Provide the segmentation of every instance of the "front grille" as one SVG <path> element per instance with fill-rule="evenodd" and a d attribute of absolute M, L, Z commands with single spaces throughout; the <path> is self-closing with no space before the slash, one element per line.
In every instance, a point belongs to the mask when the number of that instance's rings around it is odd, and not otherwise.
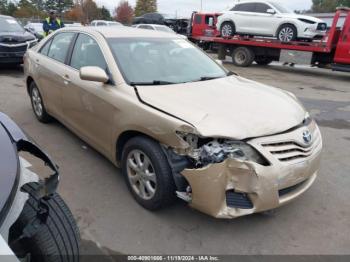
<path fill-rule="evenodd" d="M 300 183 L 290 187 L 283 189 L 279 190 L 279 197 L 281 197 L 290 193 L 296 190 L 302 186 L 306 181 L 304 181 Z"/>
<path fill-rule="evenodd" d="M 1 43 L 0 46 L 0 53 L 4 53 L 21 52 L 26 52 L 28 47 L 28 45 L 26 44 L 19 46 L 1 46 Z"/>
<path fill-rule="evenodd" d="M 317 30 L 322 31 L 326 31 L 327 29 L 327 24 L 325 23 L 319 23 L 317 27 Z"/>
<path fill-rule="evenodd" d="M 248 209 L 252 209 L 253 207 L 253 205 L 247 194 L 242 193 L 238 193 L 233 190 L 228 190 L 230 191 L 226 191 L 226 203 L 228 207 L 233 208 Z"/>
<path fill-rule="evenodd" d="M 295 141 L 289 140 L 291 141 L 285 141 L 269 143 L 261 144 L 267 150 L 281 162 L 287 162 L 300 159 L 304 159 L 310 157 L 321 143 L 321 137 L 319 132 L 314 132 L 313 137 L 313 143 L 307 146 L 301 144 Z"/>

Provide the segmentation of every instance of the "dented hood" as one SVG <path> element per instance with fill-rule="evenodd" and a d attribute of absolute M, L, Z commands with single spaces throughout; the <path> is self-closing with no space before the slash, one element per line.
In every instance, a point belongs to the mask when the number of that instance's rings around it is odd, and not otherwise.
<path fill-rule="evenodd" d="M 172 85 L 156 86 L 138 86 L 137 88 L 140 98 L 143 102 L 167 113 L 177 117 L 193 125 L 201 135 L 208 137 L 224 137 L 238 139 L 242 139 L 270 135 L 285 131 L 302 123 L 306 113 L 302 105 L 291 95 L 281 90 L 239 77 L 235 76 L 207 81 Z"/>

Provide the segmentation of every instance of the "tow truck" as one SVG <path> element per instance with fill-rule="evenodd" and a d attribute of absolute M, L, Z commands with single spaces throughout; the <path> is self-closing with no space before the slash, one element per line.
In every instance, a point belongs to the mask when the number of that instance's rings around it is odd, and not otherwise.
<path fill-rule="evenodd" d="M 338 7 L 332 25 L 325 36 L 321 40 L 307 41 L 282 42 L 276 39 L 252 36 L 236 35 L 230 38 L 221 38 L 216 26 L 217 17 L 221 14 L 193 13 L 190 22 L 189 35 L 189 39 L 194 42 L 199 44 L 206 49 L 215 45 L 218 49 L 218 60 L 226 60 L 226 56 L 231 56 L 233 62 L 236 66 L 245 67 L 251 66 L 254 61 L 259 65 L 267 65 L 274 61 L 292 64 L 305 64 L 325 68 L 330 68 L 335 71 L 350 72 L 350 8 L 346 7 Z M 344 24 L 339 27 L 339 20 L 344 15 L 346 16 Z"/>

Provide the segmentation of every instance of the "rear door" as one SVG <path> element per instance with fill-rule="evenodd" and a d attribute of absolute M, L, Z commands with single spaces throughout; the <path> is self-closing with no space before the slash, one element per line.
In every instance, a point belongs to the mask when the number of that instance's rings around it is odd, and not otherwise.
<path fill-rule="evenodd" d="M 336 51 L 335 58 L 335 62 L 337 63 L 350 65 L 350 15 L 348 15 L 346 20 L 345 21 L 342 32 L 339 38 L 339 40 Z"/>
<path fill-rule="evenodd" d="M 254 31 L 254 26 L 253 28 L 255 13 L 255 9 L 256 3 L 243 3 L 241 4 L 237 4 L 232 10 L 232 18 L 234 22 L 236 27 L 236 31 L 240 33 L 253 33 Z"/>
<path fill-rule="evenodd" d="M 46 43 L 35 58 L 35 65 L 37 73 L 37 84 L 45 102 L 45 106 L 50 114 L 62 119 L 62 92 L 64 85 L 66 68 L 65 64 L 70 47 L 75 36 L 75 33 L 70 33 L 60 33 L 55 35 L 53 39 Z"/>

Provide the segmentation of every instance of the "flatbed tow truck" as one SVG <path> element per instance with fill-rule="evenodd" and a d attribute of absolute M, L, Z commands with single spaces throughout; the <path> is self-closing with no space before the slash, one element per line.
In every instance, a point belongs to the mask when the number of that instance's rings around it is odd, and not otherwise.
<path fill-rule="evenodd" d="M 221 60 L 226 60 L 227 55 L 232 56 L 233 63 L 238 66 L 245 67 L 252 65 L 254 61 L 259 65 L 267 65 L 274 61 L 293 64 L 306 64 L 323 68 L 330 68 L 335 71 L 350 72 L 350 8 L 341 7 L 337 9 L 332 25 L 322 40 L 316 40 L 308 42 L 304 41 L 282 42 L 276 39 L 257 37 L 236 35 L 231 38 L 224 38 L 219 36 L 219 33 L 215 26 L 218 14 L 193 13 L 191 20 L 189 32 L 189 39 L 195 43 L 199 43 L 203 46 L 215 45 L 218 46 L 218 58 Z M 346 14 L 345 24 L 338 28 L 340 16 Z M 202 16 L 201 20 L 198 16 Z"/>

